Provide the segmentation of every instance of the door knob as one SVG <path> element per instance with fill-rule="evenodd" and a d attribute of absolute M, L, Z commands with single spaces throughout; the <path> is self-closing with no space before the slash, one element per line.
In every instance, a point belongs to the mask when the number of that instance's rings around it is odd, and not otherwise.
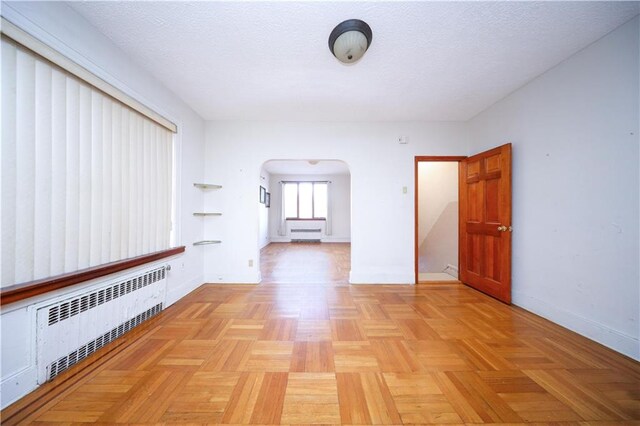
<path fill-rule="evenodd" d="M 502 232 L 507 231 L 507 227 L 505 226 L 498 226 L 497 230 L 500 232 Z"/>

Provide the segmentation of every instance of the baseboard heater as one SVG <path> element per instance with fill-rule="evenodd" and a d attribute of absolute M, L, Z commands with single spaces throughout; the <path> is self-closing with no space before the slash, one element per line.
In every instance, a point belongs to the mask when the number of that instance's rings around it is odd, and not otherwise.
<path fill-rule="evenodd" d="M 166 266 L 162 267 L 144 271 L 132 276 L 95 287 L 82 294 L 74 296 L 37 310 L 37 355 L 38 383 L 45 383 L 99 349 L 162 311 L 166 290 Z"/>
<path fill-rule="evenodd" d="M 302 228 L 298 229 L 290 229 L 291 238 L 291 242 L 321 242 L 322 229 L 318 228 Z"/>

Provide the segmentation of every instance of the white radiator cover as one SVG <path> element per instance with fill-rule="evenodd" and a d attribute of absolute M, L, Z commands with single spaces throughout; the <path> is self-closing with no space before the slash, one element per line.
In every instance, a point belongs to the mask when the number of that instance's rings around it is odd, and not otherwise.
<path fill-rule="evenodd" d="M 322 240 L 324 233 L 325 224 L 324 221 L 317 221 L 296 221 L 290 224 L 288 232 L 292 242 L 300 242 L 313 241 L 318 242 Z"/>
<path fill-rule="evenodd" d="M 164 304 L 166 292 L 166 266 L 140 271 L 135 275 L 99 285 L 85 292 L 37 309 L 37 328 L 36 359 L 39 384 L 46 382 L 108 343 L 161 311 Z"/>
<path fill-rule="evenodd" d="M 303 241 L 321 241 L 322 235 L 322 228 L 295 228 L 290 230 L 291 242 Z"/>

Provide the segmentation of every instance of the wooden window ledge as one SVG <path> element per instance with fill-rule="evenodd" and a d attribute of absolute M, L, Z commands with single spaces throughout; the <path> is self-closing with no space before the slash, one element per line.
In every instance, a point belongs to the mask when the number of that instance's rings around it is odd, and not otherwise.
<path fill-rule="evenodd" d="M 113 262 L 69 273 L 34 281 L 18 284 L 1 289 L 0 294 L 0 305 L 5 305 L 63 288 L 98 278 L 148 263 L 172 256 L 181 253 L 185 251 L 185 246 L 177 247 L 144 255 L 136 257 Z"/>

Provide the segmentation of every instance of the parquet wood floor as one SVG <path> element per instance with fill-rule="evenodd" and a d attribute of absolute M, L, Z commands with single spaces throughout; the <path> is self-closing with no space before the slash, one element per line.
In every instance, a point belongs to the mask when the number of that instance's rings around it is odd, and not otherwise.
<path fill-rule="evenodd" d="M 108 424 L 430 424 L 497 423 L 629 424 L 640 421 L 640 364 L 514 306 L 509 307 L 460 284 L 414 286 L 402 285 L 349 286 L 346 282 L 349 258 L 349 245 L 275 245 L 269 246 L 263 253 L 263 274 L 266 282 L 260 285 L 204 285 L 111 347 L 84 362 L 2 412 L 5 423 L 65 424 L 89 422 Z M 303 275 L 299 283 L 288 283 Z"/>

